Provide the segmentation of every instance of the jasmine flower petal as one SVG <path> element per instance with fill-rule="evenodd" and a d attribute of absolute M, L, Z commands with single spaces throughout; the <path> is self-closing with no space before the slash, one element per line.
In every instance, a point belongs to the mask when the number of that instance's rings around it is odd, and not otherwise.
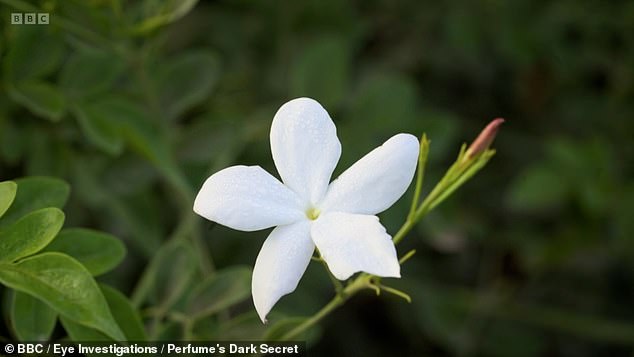
<path fill-rule="evenodd" d="M 320 207 L 323 211 L 335 211 L 364 214 L 376 214 L 385 210 L 393 204 L 404 194 L 412 180 L 415 172 L 419 151 L 419 144 L 417 138 L 409 134 L 397 134 L 359 160 L 332 182 Z"/>
<path fill-rule="evenodd" d="M 250 231 L 276 226 L 263 245 L 255 263 L 252 282 L 253 301 L 260 317 L 265 323 L 267 314 L 282 296 L 294 291 L 309 262 L 316 245 L 334 276 L 341 281 L 360 271 L 383 277 L 400 277 L 400 269 L 394 244 L 375 214 L 387 209 L 405 192 L 413 177 L 417 162 L 419 148 L 418 139 L 408 134 L 396 135 L 362 158 L 328 186 L 329 180 L 341 154 L 341 147 L 334 124 L 326 110 L 317 102 L 308 98 L 297 98 L 283 105 L 276 114 L 272 123 L 270 136 L 273 159 L 284 184 L 258 166 L 234 166 L 218 172 L 207 179 L 196 198 L 194 211 L 205 218 L 235 229 Z"/>
<path fill-rule="evenodd" d="M 304 208 L 305 204 L 300 197 L 259 166 L 233 166 L 215 173 L 205 181 L 195 200 L 194 211 L 207 219 L 237 230 L 248 231 L 260 230 L 274 226 L 288 224 L 305 218 Z"/>
<path fill-rule="evenodd" d="M 273 159 L 283 182 L 308 202 L 315 203 L 321 200 L 327 189 L 333 171 L 341 155 L 341 145 L 336 133 L 336 128 L 327 111 L 315 100 L 308 98 L 299 98 L 290 101 L 283 105 L 275 115 L 271 128 L 270 137 L 271 148 Z"/>
<path fill-rule="evenodd" d="M 310 222 L 305 220 L 289 225 L 276 227 L 267 238 L 262 247 L 255 263 L 252 280 L 252 292 L 255 308 L 262 321 L 266 323 L 266 316 L 279 299 L 283 296 L 295 290 L 309 263 L 314 250 L 314 245 L 310 237 Z"/>
<path fill-rule="evenodd" d="M 400 267 L 395 248 L 390 235 L 386 233 L 386 229 L 379 223 L 377 216 L 354 214 L 339 212 L 331 212 L 323 215 L 313 222 L 311 229 L 311 235 L 314 242 L 333 275 L 340 280 L 345 280 L 357 272 L 361 271 L 383 277 L 400 277 Z"/>

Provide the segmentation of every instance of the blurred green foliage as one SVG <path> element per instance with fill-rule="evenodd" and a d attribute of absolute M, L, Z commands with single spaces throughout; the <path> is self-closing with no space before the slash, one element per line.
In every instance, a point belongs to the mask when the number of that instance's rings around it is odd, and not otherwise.
<path fill-rule="evenodd" d="M 395 284 L 413 297 L 410 305 L 394 297 L 357 296 L 308 335 L 310 348 L 318 354 L 389 355 L 567 356 L 630 355 L 634 344 L 634 225 L 633 140 L 634 126 L 634 2 L 589 1 L 350 1 L 239 1 L 1 0 L 0 180 L 32 176 L 53 176 L 71 184 L 65 227 L 88 227 L 113 234 L 121 239 L 129 251 L 121 266 L 98 279 L 123 291 L 141 311 L 150 338 L 243 339 L 278 336 L 326 303 L 333 292 L 321 267 L 311 266 L 294 294 L 282 300 L 271 315 L 272 326 L 262 326 L 249 300 L 248 271 L 234 265 L 252 266 L 266 232 L 244 234 L 205 222 L 191 213 L 193 195 L 208 175 L 233 163 L 257 164 L 274 173 L 268 141 L 269 123 L 278 107 L 292 97 L 307 96 L 320 100 L 334 119 L 345 151 L 335 175 L 396 132 L 425 133 L 432 140 L 426 192 L 451 162 L 463 141 L 471 140 L 492 117 L 508 118 L 495 144 L 498 153 L 481 175 L 425 219 L 398 250 L 418 249 Z M 21 211 L 10 208 L 0 222 L 0 231 L 30 211 L 62 205 L 69 190 L 47 179 L 27 190 L 32 196 Z M 411 193 L 380 217 L 392 235 L 406 217 Z M 50 12 L 50 25 L 10 25 L 11 12 Z M 71 338 L 94 337 L 94 333 L 63 317 L 62 324 Z M 13 326 L 14 337 L 50 336 L 54 324 L 39 330 Z M 83 262 L 93 274 L 111 262 Z M 114 316 L 121 326 L 135 327 L 123 313 Z M 108 304 L 122 297 L 102 286 Z M 18 311 L 38 302 L 19 300 Z M 128 336 L 142 336 L 142 331 L 122 331 Z M 73 229 L 61 240 L 73 241 Z"/>

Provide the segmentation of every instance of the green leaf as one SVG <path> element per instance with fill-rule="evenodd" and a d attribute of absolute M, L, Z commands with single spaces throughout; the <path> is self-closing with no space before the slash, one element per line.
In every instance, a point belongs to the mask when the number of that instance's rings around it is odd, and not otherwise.
<path fill-rule="evenodd" d="M 179 191 L 190 196 L 194 196 L 190 187 L 175 161 L 173 156 L 169 139 L 166 131 L 156 122 L 157 118 L 150 118 L 145 110 L 126 98 L 113 96 L 106 98 L 99 102 L 99 110 L 105 112 L 110 120 L 118 120 L 126 143 L 136 152 L 151 162 L 165 177 L 171 184 L 177 187 Z"/>
<path fill-rule="evenodd" d="M 14 202 L 0 221 L 0 230 L 16 221 L 21 217 L 28 213 L 41 208 L 52 207 L 62 208 L 69 196 L 70 188 L 66 182 L 55 178 L 45 177 L 30 177 L 14 180 L 18 187 L 17 193 Z"/>
<path fill-rule="evenodd" d="M 101 283 L 100 288 L 107 302 L 114 319 L 121 328 L 126 337 L 126 341 L 146 341 L 147 339 L 140 316 L 125 296 L 115 289 Z M 62 316 L 61 322 L 69 336 L 75 341 L 112 341 L 112 339 L 95 329 L 82 325 Z"/>
<path fill-rule="evenodd" d="M 316 99 L 327 108 L 335 108 L 342 103 L 348 92 L 350 76 L 350 46 L 344 41 L 336 37 L 327 36 L 318 39 L 313 42 L 301 53 L 292 66 L 290 78 L 290 90 L 293 96 L 308 96 Z"/>
<path fill-rule="evenodd" d="M 119 222 L 129 230 L 128 243 L 135 246 L 137 252 L 142 253 L 147 260 L 151 259 L 162 245 L 161 241 L 166 234 L 164 222 L 157 224 L 162 218 L 160 204 L 161 199 L 157 197 L 152 192 L 142 192 L 131 197 L 127 202 L 114 201 L 113 204 L 118 223 Z"/>
<path fill-rule="evenodd" d="M 115 321 L 109 309 L 106 301 L 97 284 L 88 271 L 78 262 L 69 256 L 59 253 L 47 252 L 25 259 L 16 264 L 0 263 L 0 282 L 9 287 L 32 295 L 44 301 L 62 315 L 80 324 L 97 329 L 115 340 L 124 340 L 125 338 Z"/>
<path fill-rule="evenodd" d="M 247 267 L 232 267 L 218 272 L 204 280 L 193 292 L 188 302 L 188 310 L 190 314 L 200 317 L 210 315 L 218 312 L 244 300 L 251 295 L 251 269 Z"/>
<path fill-rule="evenodd" d="M 63 316 L 60 316 L 60 321 L 65 330 L 70 338 L 74 341 L 80 342 L 81 341 L 112 341 L 112 339 L 97 330 L 75 322 L 71 319 L 67 318 Z"/>
<path fill-rule="evenodd" d="M 198 266 L 195 252 L 189 243 L 182 241 L 172 241 L 161 248 L 156 254 L 150 263 L 137 287 L 132 298 L 133 303 L 138 306 L 144 301 L 149 300 L 153 305 L 157 305 L 167 310 L 183 296 L 189 286 Z"/>
<path fill-rule="evenodd" d="M 74 180 L 77 198 L 81 200 L 91 209 L 108 212 L 111 224 L 128 233 L 126 245 L 132 245 L 138 253 L 148 260 L 152 258 L 161 245 L 161 241 L 165 235 L 164 229 L 165 223 L 162 219 L 161 199 L 156 196 L 156 192 L 151 188 L 154 181 L 155 170 L 140 161 L 140 158 L 133 158 L 108 170 L 113 172 L 111 179 L 104 177 L 103 167 L 95 161 L 92 155 L 73 161 L 73 170 L 76 174 Z M 113 194 L 113 190 L 119 192 L 130 189 L 138 193 L 121 200 L 121 193 Z M 132 181 L 135 185 L 129 185 Z"/>
<path fill-rule="evenodd" d="M 165 68 L 159 73 L 157 86 L 159 92 L 160 102 L 163 106 L 164 112 L 169 120 L 175 120 L 189 109 L 200 103 L 208 97 L 216 83 L 219 75 L 219 61 L 216 56 L 208 51 L 191 51 L 178 56 L 167 63 Z"/>
<path fill-rule="evenodd" d="M 119 131 L 127 143 L 138 153 L 160 167 L 172 166 L 171 151 L 168 139 L 165 133 L 160 131 L 155 118 L 150 118 L 144 109 L 124 97 L 111 96 L 105 97 L 91 104 L 91 110 L 98 114 L 103 118 L 104 122 L 112 123 Z"/>
<path fill-rule="evenodd" d="M 12 204 L 16 194 L 17 188 L 17 184 L 12 181 L 5 181 L 0 183 L 0 217 L 2 217 L 7 210 Z"/>
<path fill-rule="evenodd" d="M 79 103 L 74 106 L 72 111 L 80 126 L 86 138 L 94 145 L 98 148 L 111 155 L 119 155 L 123 150 L 124 142 L 123 137 L 116 120 L 107 112 L 89 103 Z"/>
<path fill-rule="evenodd" d="M 76 52 L 69 58 L 61 72 L 59 84 L 63 91 L 73 98 L 83 98 L 92 96 L 103 92 L 109 89 L 124 69 L 124 63 L 114 54 L 101 51 L 89 50 L 81 50 Z"/>
<path fill-rule="evenodd" d="M 210 163 L 223 167 L 237 159 L 238 152 L 250 143 L 241 136 L 241 130 L 246 130 L 233 122 L 221 121 L 211 115 L 197 118 L 195 124 L 184 127 L 179 133 L 179 137 L 176 146 L 179 152 L 179 162 L 186 164 L 192 164 L 199 165 L 209 171 L 215 171 L 209 169 Z"/>
<path fill-rule="evenodd" d="M 116 267 L 123 259 L 126 253 L 125 247 L 119 239 L 111 235 L 102 232 L 86 229 L 78 228 L 62 230 L 55 240 L 46 247 L 45 251 L 53 251 L 66 254 L 78 260 L 94 277 L 105 273 Z"/>
<path fill-rule="evenodd" d="M 13 290 L 13 296 L 10 313 L 13 330 L 17 338 L 21 341 L 48 341 L 55 327 L 58 315 L 57 312 L 40 300 L 32 296 L 22 292 Z"/>
<path fill-rule="evenodd" d="M 52 241 L 63 225 L 64 219 L 64 215 L 62 211 L 56 208 L 46 208 L 30 213 L 21 219 L 4 231 L 0 232 L 0 262 L 10 262 L 36 253 L 41 250 Z"/>
<path fill-rule="evenodd" d="M 16 83 L 26 79 L 39 78 L 43 77 L 51 73 L 57 68 L 61 61 L 64 53 L 64 44 L 60 33 L 55 31 L 53 26 L 11 26 L 12 31 L 14 31 L 9 50 L 5 59 L 3 62 L 4 66 L 5 77 L 12 83 Z"/>
<path fill-rule="evenodd" d="M 29 81 L 21 82 L 8 87 L 8 94 L 13 100 L 29 109 L 33 114 L 43 117 L 52 121 L 59 121 L 65 112 L 65 100 L 61 92 L 51 85 L 41 81 L 31 80 Z"/>
<path fill-rule="evenodd" d="M 147 338 L 141 318 L 138 311 L 133 306 L 131 302 L 127 297 L 117 290 L 105 284 L 100 284 L 100 287 L 103 294 L 107 301 L 113 316 L 125 335 L 128 341 L 145 341 Z"/>

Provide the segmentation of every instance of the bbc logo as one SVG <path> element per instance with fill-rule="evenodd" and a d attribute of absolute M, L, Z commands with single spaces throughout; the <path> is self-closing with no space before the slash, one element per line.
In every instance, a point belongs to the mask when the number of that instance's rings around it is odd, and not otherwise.
<path fill-rule="evenodd" d="M 43 25 L 49 25 L 49 13 L 11 13 L 11 24 L 15 24 L 22 25 L 20 24 L 31 25 L 36 25 L 34 24 Z"/>

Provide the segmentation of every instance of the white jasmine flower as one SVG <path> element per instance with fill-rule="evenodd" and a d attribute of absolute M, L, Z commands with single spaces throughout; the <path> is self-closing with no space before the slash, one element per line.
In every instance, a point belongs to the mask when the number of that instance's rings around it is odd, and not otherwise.
<path fill-rule="evenodd" d="M 307 98 L 298 98 L 288 102 L 279 109 L 273 120 L 270 135 L 271 149 L 274 162 L 281 177 L 282 183 L 259 166 L 232 166 L 210 176 L 203 185 L 195 200 L 194 211 L 207 219 L 237 230 L 252 231 L 275 227 L 263 244 L 256 261 L 252 279 L 252 292 L 254 304 L 262 321 L 266 323 L 266 315 L 281 297 L 295 290 L 310 261 L 316 246 L 332 274 L 338 279 L 343 280 L 360 271 L 383 277 L 400 277 L 400 267 L 391 237 L 375 215 L 387 209 L 403 195 L 412 180 L 417 162 L 419 146 L 417 138 L 408 134 L 397 134 L 362 158 L 329 184 L 330 179 L 341 154 L 341 147 L 334 124 L 326 110 L 317 101 Z"/>

